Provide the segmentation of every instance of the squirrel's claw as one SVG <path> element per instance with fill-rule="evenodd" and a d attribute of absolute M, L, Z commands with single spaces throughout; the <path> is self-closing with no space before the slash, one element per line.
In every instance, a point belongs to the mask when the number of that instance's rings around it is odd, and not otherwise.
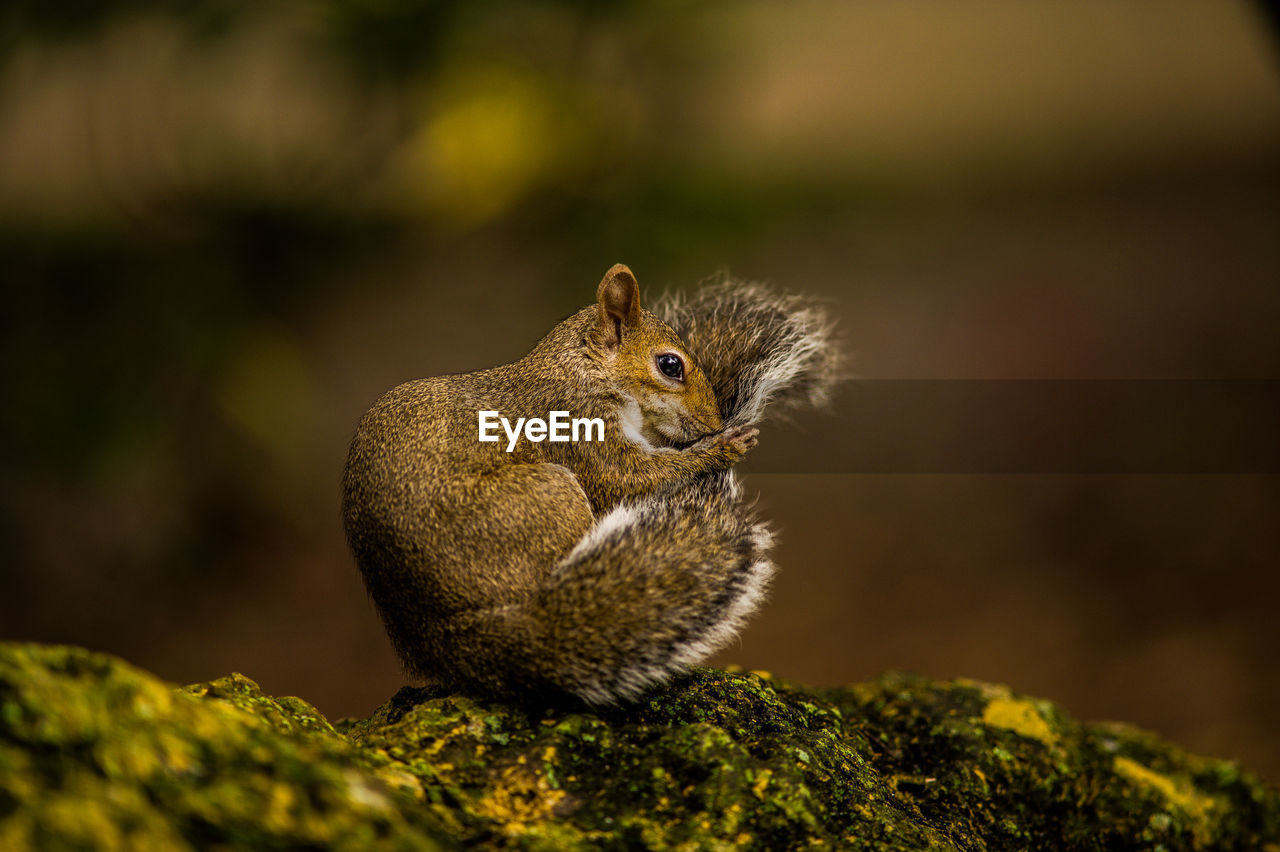
<path fill-rule="evenodd" d="M 748 450 L 756 446 L 758 442 L 759 429 L 753 427 L 735 427 L 721 431 L 717 436 L 719 445 L 732 445 L 744 451 Z"/>
<path fill-rule="evenodd" d="M 687 449 L 695 452 L 722 451 L 726 448 L 736 457 L 755 447 L 758 443 L 759 431 L 756 427 L 731 427 L 710 435 L 691 445 Z"/>

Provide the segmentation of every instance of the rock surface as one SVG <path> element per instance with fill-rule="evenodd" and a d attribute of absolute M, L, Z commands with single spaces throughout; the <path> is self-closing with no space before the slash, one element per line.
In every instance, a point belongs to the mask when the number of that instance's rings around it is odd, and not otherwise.
<path fill-rule="evenodd" d="M 637 704 L 595 712 L 572 706 L 522 706 L 405 687 L 367 720 L 330 722 L 298 698 L 269 698 L 241 674 L 178 689 L 116 658 L 71 647 L 0 644 L 0 849 L 368 848 L 659 849 L 1192 849 L 1280 851 L 1280 793 L 1230 763 L 1188 755 L 1142 731 L 1119 725 L 1081 725 L 1048 702 L 1032 700 L 998 686 L 966 681 L 942 683 L 898 675 L 843 689 L 802 688 L 761 674 L 700 669 Z"/>

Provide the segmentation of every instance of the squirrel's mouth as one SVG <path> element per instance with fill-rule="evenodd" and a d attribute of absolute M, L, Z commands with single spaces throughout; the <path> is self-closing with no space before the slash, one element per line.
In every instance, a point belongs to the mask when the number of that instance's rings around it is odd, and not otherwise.
<path fill-rule="evenodd" d="M 706 425 L 699 423 L 697 428 L 688 428 L 679 437 L 667 435 L 662 435 L 663 446 L 679 451 L 687 450 L 696 444 L 718 433 L 718 430 L 705 431 Z"/>
<path fill-rule="evenodd" d="M 710 428 L 710 424 L 699 418 L 691 417 L 683 417 L 676 428 L 667 431 L 661 430 L 654 430 L 661 432 L 659 436 L 663 446 L 678 451 L 686 450 L 719 432 L 719 428 Z"/>
<path fill-rule="evenodd" d="M 652 405 L 645 410 L 635 398 L 628 398 L 626 403 L 618 410 L 618 422 L 623 434 L 634 442 L 653 450 L 686 450 L 719 430 L 711 428 L 714 424 L 701 417 L 693 416 L 669 403 L 665 405 Z"/>

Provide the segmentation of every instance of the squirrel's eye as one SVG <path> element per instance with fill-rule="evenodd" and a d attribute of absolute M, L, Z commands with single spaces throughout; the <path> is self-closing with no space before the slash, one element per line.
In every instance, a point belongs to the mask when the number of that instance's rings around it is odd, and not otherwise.
<path fill-rule="evenodd" d="M 665 376 L 679 381 L 683 381 L 684 375 L 684 365 L 682 360 L 679 356 L 669 353 L 665 353 L 657 356 L 655 360 L 659 369 Z"/>

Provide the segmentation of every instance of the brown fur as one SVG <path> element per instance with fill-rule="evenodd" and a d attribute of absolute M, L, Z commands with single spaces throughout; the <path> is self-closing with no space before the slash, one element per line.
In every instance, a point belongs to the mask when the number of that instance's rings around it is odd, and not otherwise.
<path fill-rule="evenodd" d="M 521 360 L 477 373 L 413 380 L 386 393 L 361 420 L 350 448 L 344 479 L 344 520 L 350 545 L 397 652 L 411 674 L 457 687 L 506 690 L 549 685 L 599 703 L 634 694 L 726 642 L 758 599 L 772 569 L 766 557 L 769 536 L 740 504 L 730 468 L 755 444 L 756 429 L 738 423 L 726 430 L 710 383 L 671 327 L 640 307 L 638 287 L 629 269 L 618 264 L 608 272 L 597 290 L 597 302 L 562 321 Z M 605 420 L 604 442 L 537 443 L 521 438 L 515 450 L 477 440 L 477 413 L 494 409 L 514 423 L 518 417 L 546 417 L 553 409 Z M 685 362 L 683 382 L 670 381 L 654 367 L 656 354 L 676 354 Z M 703 339 L 711 332 L 708 322 L 698 326 Z"/>

